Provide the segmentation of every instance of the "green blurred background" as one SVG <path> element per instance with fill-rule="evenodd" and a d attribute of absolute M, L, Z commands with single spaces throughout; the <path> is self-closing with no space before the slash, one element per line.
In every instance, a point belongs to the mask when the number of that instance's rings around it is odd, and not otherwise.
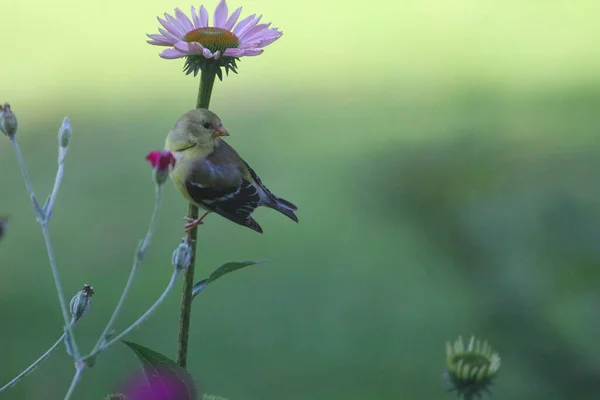
<path fill-rule="evenodd" d="M 600 395 L 600 295 L 600 212 L 598 174 L 600 167 L 600 55 L 596 0 L 491 2 L 426 0 L 365 2 L 252 0 L 229 2 L 230 9 L 244 5 L 244 15 L 259 11 L 285 34 L 259 57 L 242 59 L 239 73 L 216 85 L 211 106 L 232 134 L 228 139 L 276 193 L 299 205 L 299 225 L 268 209 L 255 212 L 266 233 L 262 236 L 212 215 L 199 231 L 199 277 L 229 260 L 270 259 L 268 263 L 233 274 L 216 283 L 196 300 L 193 316 L 189 370 L 206 391 L 236 400 L 447 399 L 441 379 L 445 361 L 445 342 L 463 334 L 488 339 L 504 360 L 494 392 L 495 399 L 598 399 Z M 70 116 L 74 131 L 64 182 L 50 228 L 68 297 L 87 282 L 96 288 L 92 311 L 76 327 L 79 346 L 90 350 L 115 306 L 129 271 L 135 246 L 144 233 L 152 205 L 153 185 L 144 154 L 162 146 L 165 135 L 180 115 L 194 106 L 198 80 L 182 74 L 183 61 L 161 60 L 158 48 L 145 44 L 145 34 L 158 31 L 155 16 L 179 6 L 187 12 L 191 3 L 169 0 L 88 2 L 21 0 L 1 4 L 0 100 L 10 102 L 20 122 L 19 138 L 38 196 L 43 199 L 51 189 L 56 157 L 56 132 L 64 115 Z M 0 384 L 9 380 L 49 347 L 61 333 L 61 317 L 42 240 L 9 141 L 0 139 L 0 214 L 11 214 L 11 226 L 0 248 Z M 118 325 L 124 327 L 146 309 L 162 291 L 171 273 L 170 257 L 182 234 L 186 204 L 169 182 L 158 231 Z M 18 386 L 0 395 L 1 399 L 62 399 L 74 370 L 62 349 Z M 113 390 L 138 367 L 134 356 L 122 346 L 114 346 L 85 374 L 76 399 L 99 399 Z M 149 321 L 128 338 L 174 357 L 177 336 L 179 295 L 173 294 Z M 212 11 L 217 0 L 205 4 Z"/>

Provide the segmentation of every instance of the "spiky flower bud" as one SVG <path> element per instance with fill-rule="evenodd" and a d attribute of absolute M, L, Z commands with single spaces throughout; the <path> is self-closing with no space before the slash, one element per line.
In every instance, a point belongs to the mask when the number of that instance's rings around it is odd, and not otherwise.
<path fill-rule="evenodd" d="M 81 318 L 89 311 L 91 304 L 91 299 L 94 293 L 94 290 L 92 286 L 85 284 L 82 290 L 77 293 L 70 301 L 70 310 L 72 317 L 73 324 Z"/>
<path fill-rule="evenodd" d="M 482 342 L 476 339 L 472 336 L 466 348 L 461 336 L 453 343 L 447 343 L 446 347 L 447 357 L 447 369 L 446 376 L 450 385 L 449 391 L 455 391 L 459 398 L 466 400 L 472 400 L 476 398 L 481 398 L 486 391 L 489 395 L 489 388 L 499 369 L 501 363 L 499 354 L 493 351 L 487 342 Z"/>
<path fill-rule="evenodd" d="M 173 253 L 172 258 L 172 263 L 174 267 L 178 270 L 182 270 L 186 268 L 190 265 L 193 255 L 193 251 L 188 238 L 183 238 L 180 244 Z"/>
<path fill-rule="evenodd" d="M 12 112 L 9 104 L 5 103 L 0 110 L 0 130 L 9 137 L 13 137 L 16 133 L 18 128 L 18 123 L 16 117 Z"/>
<path fill-rule="evenodd" d="M 106 400 L 129 400 L 129 398 L 125 395 L 121 393 L 117 393 L 113 394 L 109 394 L 105 399 Z"/>

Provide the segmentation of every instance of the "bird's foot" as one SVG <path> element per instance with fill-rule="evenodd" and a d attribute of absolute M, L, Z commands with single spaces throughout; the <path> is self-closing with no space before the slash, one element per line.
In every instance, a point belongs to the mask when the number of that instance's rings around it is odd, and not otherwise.
<path fill-rule="evenodd" d="M 194 219 L 188 216 L 184 217 L 184 219 L 189 223 L 185 225 L 185 232 L 188 233 L 192 230 L 196 228 L 198 226 L 202 225 L 203 223 L 204 218 L 208 215 L 208 212 L 205 212 L 200 218 L 196 219 Z"/>

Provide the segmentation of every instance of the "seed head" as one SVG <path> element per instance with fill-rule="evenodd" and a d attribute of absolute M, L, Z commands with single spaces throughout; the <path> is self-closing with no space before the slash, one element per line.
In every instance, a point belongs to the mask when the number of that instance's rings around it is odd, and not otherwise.
<path fill-rule="evenodd" d="M 72 318 L 73 323 L 77 322 L 81 318 L 89 311 L 91 304 L 91 299 L 94 293 L 94 290 L 92 286 L 85 284 L 82 290 L 77 293 L 70 301 L 70 310 Z"/>

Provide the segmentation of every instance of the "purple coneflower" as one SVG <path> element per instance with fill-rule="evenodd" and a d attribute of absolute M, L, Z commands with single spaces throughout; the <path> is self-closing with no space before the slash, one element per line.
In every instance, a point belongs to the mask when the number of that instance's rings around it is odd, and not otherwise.
<path fill-rule="evenodd" d="M 188 73 L 192 72 L 196 73 L 205 64 L 205 60 L 220 60 L 216 66 L 224 66 L 235 71 L 235 64 L 231 62 L 242 56 L 255 56 L 263 53 L 263 48 L 281 37 L 282 33 L 276 28 L 270 28 L 270 23 L 259 24 L 262 16 L 251 15 L 238 22 L 241 11 L 241 7 L 237 9 L 229 16 L 226 0 L 221 0 L 215 9 L 213 21 L 209 26 L 209 19 L 207 9 L 202 5 L 198 10 L 191 6 L 191 19 L 179 9 L 175 9 L 174 16 L 165 13 L 165 19 L 157 18 L 163 28 L 159 28 L 159 34 L 148 34 L 150 44 L 169 47 L 161 52 L 160 57 L 167 59 L 174 59 L 188 57 L 188 62 L 186 66 Z"/>

